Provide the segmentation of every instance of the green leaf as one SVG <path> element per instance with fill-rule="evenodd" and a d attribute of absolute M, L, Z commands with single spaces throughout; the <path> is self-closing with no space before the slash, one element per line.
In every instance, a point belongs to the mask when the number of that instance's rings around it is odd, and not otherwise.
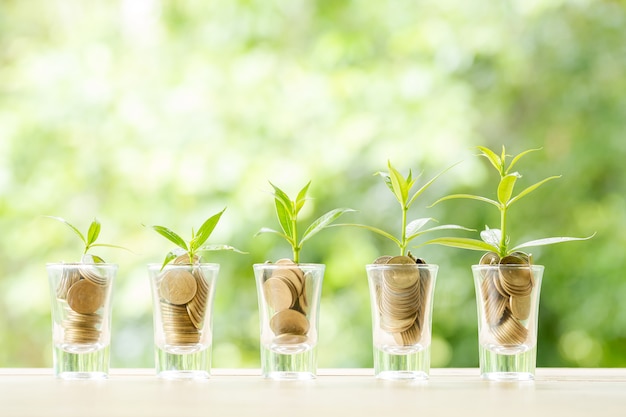
<path fill-rule="evenodd" d="M 404 177 L 392 166 L 390 160 L 388 163 L 388 167 L 390 171 L 389 174 L 392 185 L 392 190 L 397 199 L 404 208 L 408 199 L 408 185 Z"/>
<path fill-rule="evenodd" d="M 74 231 L 76 235 L 78 235 L 82 242 L 87 246 L 87 241 L 82 233 L 74 226 L 61 217 L 51 216 L 44 216 L 55 220 L 56 220 L 62 223 L 63 223 L 69 227 Z"/>
<path fill-rule="evenodd" d="M 485 242 L 496 247 L 498 247 L 500 244 L 502 234 L 500 229 L 491 229 L 487 227 L 485 230 L 480 233 L 481 239 Z"/>
<path fill-rule="evenodd" d="M 595 232 L 593 235 L 584 238 L 568 237 L 559 237 L 545 238 L 531 241 L 520 244 L 510 250 L 510 253 L 520 249 L 524 248 L 541 246 L 559 243 L 573 241 L 581 241 L 588 240 L 595 236 Z"/>
<path fill-rule="evenodd" d="M 86 245 L 89 246 L 93 244 L 97 239 L 100 233 L 101 227 L 101 226 L 100 222 L 96 219 L 94 219 L 90 225 L 90 226 L 88 230 L 87 241 Z"/>
<path fill-rule="evenodd" d="M 514 187 L 517 179 L 521 177 L 516 171 L 515 173 L 509 174 L 501 178 L 498 188 L 497 193 L 499 202 L 504 206 L 506 206 L 513 192 Z"/>
<path fill-rule="evenodd" d="M 296 201 L 295 212 L 296 216 L 300 211 L 304 205 L 306 201 L 306 195 L 308 191 L 311 181 L 308 182 L 300 191 L 297 196 Z"/>
<path fill-rule="evenodd" d="M 485 156 L 496 169 L 500 172 L 502 171 L 502 166 L 503 162 L 499 156 L 489 149 L 485 147 L 480 146 L 476 147 L 482 152 L 482 156 Z"/>
<path fill-rule="evenodd" d="M 158 233 L 170 241 L 186 251 L 189 250 L 185 242 L 179 235 L 167 228 L 162 226 L 155 225 L 151 227 Z"/>
<path fill-rule="evenodd" d="M 485 202 L 495 206 L 500 210 L 501 206 L 498 202 L 484 197 L 474 195 L 466 194 L 455 194 L 443 197 L 438 200 L 429 207 L 432 207 L 441 202 L 446 200 L 457 199 L 471 199 Z"/>
<path fill-rule="evenodd" d="M 270 183 L 274 189 L 275 207 L 278 220 L 281 227 L 285 234 L 293 238 L 294 233 L 292 223 L 294 216 L 294 206 L 287 194 L 270 182 Z"/>
<path fill-rule="evenodd" d="M 481 251 L 492 251 L 498 253 L 499 249 L 496 247 L 480 240 L 467 238 L 444 237 L 438 238 L 427 241 L 422 245 L 432 244 L 436 244 L 451 247 Z"/>
<path fill-rule="evenodd" d="M 506 175 L 520 159 L 527 154 L 532 152 L 541 150 L 543 148 L 537 148 L 535 149 L 531 149 L 523 152 L 514 157 L 512 161 L 508 167 L 506 171 Z"/>
<path fill-rule="evenodd" d="M 232 251 L 243 254 L 247 254 L 247 252 L 244 252 L 234 247 L 229 245 L 219 244 L 213 244 L 211 245 L 206 245 L 199 248 L 198 247 L 198 251 L 202 252 L 211 251 Z"/>
<path fill-rule="evenodd" d="M 419 230 L 430 221 L 434 221 L 434 219 L 432 218 L 422 218 L 411 221 L 406 227 L 405 232 L 405 234 L 408 236 L 413 234 Z"/>
<path fill-rule="evenodd" d="M 321 216 L 317 219 L 306 229 L 300 242 L 300 246 L 306 241 L 314 235 L 326 227 L 333 222 L 339 217 L 345 213 L 350 212 L 354 212 L 354 210 L 347 208 L 337 208 L 339 209 L 334 209 Z"/>
<path fill-rule="evenodd" d="M 545 183 L 551 180 L 560 178 L 562 176 L 552 176 L 536 183 L 528 187 L 514 197 L 508 202 L 508 206 L 509 206 L 516 202 Z"/>
<path fill-rule="evenodd" d="M 392 241 L 399 246 L 401 245 L 400 241 L 395 237 L 389 233 L 381 229 L 367 225 L 359 224 L 333 224 L 328 227 L 338 227 L 349 226 L 361 228 L 371 231 L 380 235 Z"/>
<path fill-rule="evenodd" d="M 194 252 L 202 245 L 204 244 L 211 234 L 219 221 L 226 208 L 223 209 L 223 210 L 215 214 L 205 221 L 199 229 L 197 233 L 190 243 L 190 251 Z"/>
<path fill-rule="evenodd" d="M 292 237 L 285 235 L 285 234 L 270 228 L 264 227 L 257 232 L 254 236 L 255 237 L 262 234 L 275 234 L 284 238 L 285 239 L 294 247 L 295 243 L 292 238 Z"/>
<path fill-rule="evenodd" d="M 436 226 L 428 229 L 422 230 L 410 235 L 406 238 L 408 242 L 424 234 L 436 231 L 443 230 L 456 230 L 475 231 L 474 229 L 470 229 L 459 225 L 439 225 L 441 226 Z"/>
<path fill-rule="evenodd" d="M 171 250 L 166 256 L 162 265 L 161 269 L 162 271 L 164 267 L 174 259 L 178 256 L 173 252 Z"/>
<path fill-rule="evenodd" d="M 374 174 L 375 176 L 378 175 L 382 177 L 385 183 L 391 192 L 395 194 L 392 182 L 389 174 L 385 172 L 381 172 L 379 171 Z"/>
<path fill-rule="evenodd" d="M 435 176 L 425 184 L 417 191 L 415 193 L 411 198 L 407 205 L 406 206 L 407 209 L 411 206 L 417 197 L 418 197 L 432 185 L 436 179 L 449 170 L 460 163 L 461 162 L 458 162 L 445 169 Z"/>

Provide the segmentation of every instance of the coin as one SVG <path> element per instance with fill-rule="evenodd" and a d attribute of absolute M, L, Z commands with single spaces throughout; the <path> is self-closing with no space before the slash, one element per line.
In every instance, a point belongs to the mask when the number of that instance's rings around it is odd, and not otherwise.
<path fill-rule="evenodd" d="M 393 258 L 392 256 L 380 256 L 372 263 L 375 264 L 387 264 L 389 260 Z"/>
<path fill-rule="evenodd" d="M 81 279 L 80 273 L 79 273 L 77 268 L 73 268 L 68 267 L 63 269 L 62 275 L 58 285 L 57 286 L 56 294 L 57 298 L 64 300 L 67 298 L 67 293 L 70 287 Z"/>
<path fill-rule="evenodd" d="M 95 284 L 89 280 L 83 279 L 73 284 L 69 289 L 67 293 L 67 302 L 71 309 L 78 313 L 87 314 L 96 312 L 104 303 L 106 296 L 106 292 L 104 287 Z"/>
<path fill-rule="evenodd" d="M 263 283 L 263 290 L 265 299 L 269 306 L 275 311 L 280 311 L 288 309 L 292 307 L 297 297 L 297 292 L 289 280 L 278 277 L 272 277 Z"/>
<path fill-rule="evenodd" d="M 507 311 L 501 323 L 491 327 L 492 334 L 493 334 L 497 341 L 503 345 L 518 345 L 523 343 L 526 341 L 528 334 L 528 330 L 516 319 L 511 316 Z"/>
<path fill-rule="evenodd" d="M 80 276 L 85 279 L 90 281 L 96 285 L 105 286 L 108 284 L 108 278 L 99 274 L 94 267 L 90 266 L 81 266 L 79 270 Z"/>
<path fill-rule="evenodd" d="M 513 317 L 520 320 L 525 320 L 529 317 L 531 309 L 531 295 L 518 297 L 516 296 L 511 296 L 509 302 L 509 306 Z"/>
<path fill-rule="evenodd" d="M 97 343 L 101 335 L 100 327 L 102 320 L 101 315 L 96 313 L 90 314 L 85 314 L 77 313 L 68 306 L 65 309 L 65 318 L 61 325 L 63 329 L 63 338 L 65 343 L 72 344 L 88 344 Z"/>
<path fill-rule="evenodd" d="M 161 297 L 166 301 L 175 305 L 183 305 L 187 303 L 195 296 L 197 289 L 197 285 L 196 280 L 190 272 L 180 269 L 172 269 L 165 272 L 159 284 L 159 292 Z"/>
<path fill-rule="evenodd" d="M 197 329 L 201 329 L 203 326 L 210 287 L 203 274 L 199 268 L 194 268 L 192 274 L 196 280 L 197 286 L 197 290 L 195 296 L 187 303 L 186 308 L 192 322 Z"/>
<path fill-rule="evenodd" d="M 185 306 L 179 305 L 174 305 L 162 300 L 160 304 L 162 325 L 166 343 L 172 345 L 185 345 L 198 343 L 200 339 L 200 334 L 191 319 Z"/>
<path fill-rule="evenodd" d="M 287 309 L 278 312 L 271 317 L 270 322 L 270 328 L 276 335 L 287 334 L 304 335 L 308 332 L 310 324 L 306 316 L 298 311 Z"/>
<path fill-rule="evenodd" d="M 194 255 L 193 260 L 193 262 L 190 261 L 190 257 L 188 253 L 184 253 L 184 254 L 178 256 L 171 262 L 176 265 L 181 265 L 196 264 L 200 262 L 200 258 L 198 255 Z"/>

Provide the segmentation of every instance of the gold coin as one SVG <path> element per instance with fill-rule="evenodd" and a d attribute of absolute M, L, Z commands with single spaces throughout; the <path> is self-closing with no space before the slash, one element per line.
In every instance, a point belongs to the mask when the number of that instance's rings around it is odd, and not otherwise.
<path fill-rule="evenodd" d="M 375 264 L 387 264 L 392 257 L 393 256 L 380 256 L 372 263 Z"/>
<path fill-rule="evenodd" d="M 299 295 L 302 291 L 303 285 L 303 281 L 301 277 L 297 275 L 293 269 L 281 269 L 283 268 L 274 270 L 272 274 L 272 278 L 278 278 L 289 281 L 296 291 L 296 295 Z"/>
<path fill-rule="evenodd" d="M 173 260 L 172 263 L 176 265 L 186 265 L 195 264 L 200 262 L 200 257 L 196 255 L 194 255 L 193 260 L 193 262 L 190 261 L 190 257 L 188 253 L 183 253 L 185 254 L 180 255 Z"/>
<path fill-rule="evenodd" d="M 520 320 L 525 320 L 529 317 L 531 309 L 531 298 L 530 294 L 529 295 L 519 297 L 515 296 L 511 296 L 509 302 L 509 306 L 513 317 Z"/>
<path fill-rule="evenodd" d="M 484 254 L 481 258 L 479 262 L 482 265 L 490 265 L 499 264 L 500 260 L 500 258 L 498 254 L 494 252 L 489 252 Z"/>
<path fill-rule="evenodd" d="M 387 262 L 386 264 L 390 265 L 403 264 L 409 265 L 414 264 L 416 264 L 416 261 L 411 258 L 407 256 L 394 256 L 396 257 L 391 257 Z"/>
<path fill-rule="evenodd" d="M 67 301 L 72 310 L 78 313 L 87 314 L 96 312 L 104 303 L 106 296 L 106 292 L 104 288 L 88 280 L 83 279 L 77 282 L 70 287 L 67 294 Z"/>
<path fill-rule="evenodd" d="M 203 328 L 204 319 L 206 312 L 209 291 L 210 287 L 200 269 L 197 269 L 192 272 L 196 280 L 197 286 L 197 292 L 193 299 L 187 303 L 186 308 L 190 318 L 196 328 L 199 329 Z"/>
<path fill-rule="evenodd" d="M 69 288 L 74 284 L 80 280 L 80 275 L 77 268 L 63 268 L 62 276 L 57 287 L 56 294 L 57 298 L 62 299 L 66 299 Z"/>
<path fill-rule="evenodd" d="M 275 335 L 288 334 L 299 335 L 303 335 L 307 334 L 310 325 L 306 316 L 296 310 L 286 309 L 288 310 L 283 310 L 274 314 L 270 320 L 270 327 Z"/>
<path fill-rule="evenodd" d="M 263 290 L 265 299 L 269 306 L 275 311 L 280 311 L 288 309 L 293 306 L 297 296 L 296 291 L 292 284 L 288 280 L 277 277 L 272 277 L 263 283 Z"/>
<path fill-rule="evenodd" d="M 196 280 L 190 272 L 182 269 L 172 269 L 165 272 L 165 273 L 159 284 L 159 291 L 161 298 L 170 303 L 176 305 L 183 305 L 187 303 L 195 296 L 197 289 L 197 285 Z"/>
<path fill-rule="evenodd" d="M 101 275 L 96 272 L 93 267 L 87 266 L 82 266 L 79 271 L 82 278 L 88 280 L 97 285 L 104 286 L 108 285 L 108 281 L 107 277 Z"/>

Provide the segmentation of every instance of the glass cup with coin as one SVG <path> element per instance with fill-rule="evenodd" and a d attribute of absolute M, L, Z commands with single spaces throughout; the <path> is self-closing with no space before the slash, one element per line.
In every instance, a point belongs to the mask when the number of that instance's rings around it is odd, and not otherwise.
<path fill-rule="evenodd" d="M 94 264 L 78 263 L 54 263 L 46 265 L 49 281 L 52 313 L 53 357 L 54 372 L 57 377 L 65 379 L 95 379 L 107 377 L 109 368 L 111 330 L 111 297 L 113 282 L 116 276 L 118 266 L 114 264 L 98 263 Z"/>
<path fill-rule="evenodd" d="M 484 379 L 495 380 L 527 380 L 534 379 L 536 359 L 538 309 L 541 283 L 544 267 L 539 265 L 523 264 L 496 264 L 472 265 L 477 300 L 479 343 L 479 356 L 481 375 Z"/>
<path fill-rule="evenodd" d="M 321 264 L 297 264 L 285 259 L 272 264 L 257 264 L 253 265 L 256 281 L 259 307 L 262 374 L 265 378 L 280 379 L 310 379 L 316 377 L 317 364 L 318 321 L 320 297 L 325 265 Z"/>
<path fill-rule="evenodd" d="M 405 256 L 390 257 L 380 257 L 374 264 L 366 265 L 370 294 L 373 332 L 374 370 L 376 378 L 397 380 L 406 379 L 427 379 L 430 370 L 431 320 L 435 283 L 438 270 L 438 265 L 418 263 L 412 258 Z"/>
<path fill-rule="evenodd" d="M 216 280 L 219 270 L 219 265 L 210 263 L 180 264 L 173 263 L 163 266 L 151 263 L 148 267 L 152 292 L 156 372 L 158 376 L 171 379 L 182 379 L 205 378 L 210 377 L 212 340 L 212 314 Z"/>

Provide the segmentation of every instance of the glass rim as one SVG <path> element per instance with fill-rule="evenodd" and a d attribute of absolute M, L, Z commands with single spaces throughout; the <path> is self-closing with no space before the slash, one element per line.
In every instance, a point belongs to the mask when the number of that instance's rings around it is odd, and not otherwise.
<path fill-rule="evenodd" d="M 529 265 L 517 264 L 489 264 L 491 265 L 483 264 L 476 264 L 472 265 L 472 269 L 480 270 L 483 269 L 498 269 L 502 268 L 511 269 L 539 269 L 544 270 L 544 265 L 533 264 Z"/>
<path fill-rule="evenodd" d="M 95 267 L 118 268 L 120 264 L 112 263 L 93 263 L 71 262 L 49 262 L 51 263 L 46 263 L 46 267 L 67 267 L 65 266 L 74 267 Z"/>
<path fill-rule="evenodd" d="M 287 264 L 265 263 L 257 263 L 253 264 L 253 268 L 273 268 L 280 269 L 285 268 L 302 267 L 306 267 L 310 268 L 315 267 L 317 268 L 326 266 L 326 264 L 320 263 L 299 263 Z"/>
<path fill-rule="evenodd" d="M 216 269 L 220 267 L 220 264 L 216 263 L 212 263 L 208 262 L 206 263 L 202 263 L 190 264 L 173 264 L 169 263 L 165 265 L 157 263 L 148 263 L 147 265 L 148 269 L 155 269 L 164 270 L 168 268 L 191 267 L 195 266 L 199 266 L 205 268 Z"/>
<path fill-rule="evenodd" d="M 431 264 L 427 263 L 425 264 L 421 264 L 415 263 L 417 264 L 365 264 L 366 269 L 382 269 L 405 268 L 425 268 L 430 269 L 434 268 L 438 269 L 440 265 L 436 264 Z"/>

